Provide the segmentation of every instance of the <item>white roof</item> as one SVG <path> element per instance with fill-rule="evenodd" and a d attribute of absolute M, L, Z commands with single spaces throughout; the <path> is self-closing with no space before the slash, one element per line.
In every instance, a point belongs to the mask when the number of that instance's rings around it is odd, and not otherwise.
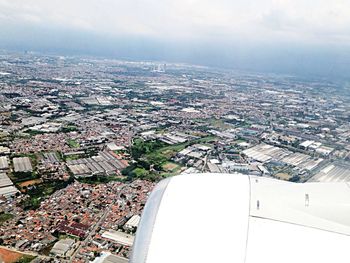
<path fill-rule="evenodd" d="M 1 187 L 0 190 L 0 196 L 5 196 L 6 198 L 14 195 L 20 191 L 14 186 L 7 186 L 5 187 Z"/>
<path fill-rule="evenodd" d="M 308 141 L 305 141 L 299 145 L 304 147 L 306 147 L 304 148 L 308 147 L 314 143 L 314 141 L 306 140 Z"/>
<path fill-rule="evenodd" d="M 0 169 L 8 169 L 9 165 L 8 164 L 8 158 L 6 156 L 2 156 L 1 158 L 0 156 Z"/>
<path fill-rule="evenodd" d="M 102 251 L 101 256 L 94 259 L 95 260 L 90 263 L 126 263 L 129 261 L 125 258 L 123 258 L 119 256 L 114 255 L 109 252 Z"/>
<path fill-rule="evenodd" d="M 131 235 L 123 232 L 112 230 L 111 230 L 104 232 L 102 235 L 103 238 L 106 238 L 114 241 L 117 243 L 124 245 L 130 246 L 132 245 L 134 240 L 134 236 Z"/>
<path fill-rule="evenodd" d="M 161 182 L 150 196 L 141 219 L 137 233 L 130 263 L 163 263 L 192 262 L 210 263 L 215 262 L 256 263 L 266 262 L 273 263 L 316 262 L 321 263 L 332 262 L 343 263 L 348 262 L 348 247 L 350 243 L 350 186 L 346 183 L 312 183 L 298 184 L 261 177 L 249 176 L 238 174 L 198 174 L 174 177 Z"/>
<path fill-rule="evenodd" d="M 125 226 L 129 228 L 137 227 L 140 221 L 140 218 L 142 218 L 138 215 L 134 215 L 126 222 Z"/>
<path fill-rule="evenodd" d="M 114 142 L 109 142 L 111 143 L 107 143 L 106 145 L 108 149 L 112 151 L 116 151 L 124 149 L 125 148 L 121 146 L 117 146 Z"/>
<path fill-rule="evenodd" d="M 57 255 L 61 256 L 65 255 L 75 242 L 73 239 L 66 238 L 68 239 L 64 239 L 57 241 L 51 250 L 50 252 Z"/>
<path fill-rule="evenodd" d="M 13 158 L 13 163 L 15 172 L 31 172 L 33 170 L 31 162 L 29 158 L 27 157 L 19 157 L 17 158 Z"/>

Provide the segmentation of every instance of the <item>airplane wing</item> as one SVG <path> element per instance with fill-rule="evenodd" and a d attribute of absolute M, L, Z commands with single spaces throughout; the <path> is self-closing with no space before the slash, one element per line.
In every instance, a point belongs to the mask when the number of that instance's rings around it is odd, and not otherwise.
<path fill-rule="evenodd" d="M 350 185 L 346 183 L 308 183 L 300 184 L 260 177 L 237 174 L 197 174 L 195 175 L 181 175 L 161 181 L 156 187 L 148 200 L 138 228 L 132 254 L 130 259 L 130 263 L 212 263 L 216 262 L 239 263 L 294 263 L 306 262 L 311 263 L 350 262 L 350 205 Z"/>

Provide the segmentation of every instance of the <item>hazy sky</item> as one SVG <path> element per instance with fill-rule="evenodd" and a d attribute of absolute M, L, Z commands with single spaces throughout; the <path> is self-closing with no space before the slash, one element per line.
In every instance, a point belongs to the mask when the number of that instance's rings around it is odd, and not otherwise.
<path fill-rule="evenodd" d="M 348 73 L 350 44 L 350 0 L 187 0 L 33 0 L 0 0 L 0 46 L 28 49 L 86 53 L 101 55 L 110 55 L 133 59 L 154 59 L 179 61 L 262 70 L 300 71 L 309 70 L 318 74 Z"/>

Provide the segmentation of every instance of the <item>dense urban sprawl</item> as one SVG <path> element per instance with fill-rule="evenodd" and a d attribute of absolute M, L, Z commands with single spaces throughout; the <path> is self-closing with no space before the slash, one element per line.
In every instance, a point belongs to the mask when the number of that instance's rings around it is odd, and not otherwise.
<path fill-rule="evenodd" d="M 205 172 L 218 173 L 242 173 L 276 178 L 300 183 L 315 182 L 339 182 L 350 181 L 350 86 L 346 83 L 321 79 L 304 79 L 291 76 L 237 72 L 189 65 L 149 62 L 129 62 L 107 59 L 53 56 L 30 53 L 12 53 L 2 51 L 0 55 L 0 244 L 15 253 L 25 252 L 24 257 L 35 258 L 33 262 L 126 262 L 145 203 L 156 182 L 170 176 Z"/>

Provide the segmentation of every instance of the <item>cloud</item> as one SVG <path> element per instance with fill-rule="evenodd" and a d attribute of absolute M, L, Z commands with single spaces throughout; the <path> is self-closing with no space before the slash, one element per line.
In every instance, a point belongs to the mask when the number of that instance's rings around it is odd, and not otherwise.
<path fill-rule="evenodd" d="M 129 35 L 144 36 L 161 39 L 177 39 L 182 40 L 218 38 L 220 41 L 244 38 L 258 41 L 275 40 L 282 37 L 300 41 L 322 41 L 326 42 L 343 40 L 345 44 L 350 34 L 350 1 L 342 0 L 321 0 L 315 1 L 293 0 L 223 0 L 219 1 L 205 0 L 127 0 L 49 0 L 0 0 L 0 28 L 6 26 L 19 27 L 30 24 L 34 26 L 39 25 L 56 27 L 102 33 L 111 36 Z"/>

